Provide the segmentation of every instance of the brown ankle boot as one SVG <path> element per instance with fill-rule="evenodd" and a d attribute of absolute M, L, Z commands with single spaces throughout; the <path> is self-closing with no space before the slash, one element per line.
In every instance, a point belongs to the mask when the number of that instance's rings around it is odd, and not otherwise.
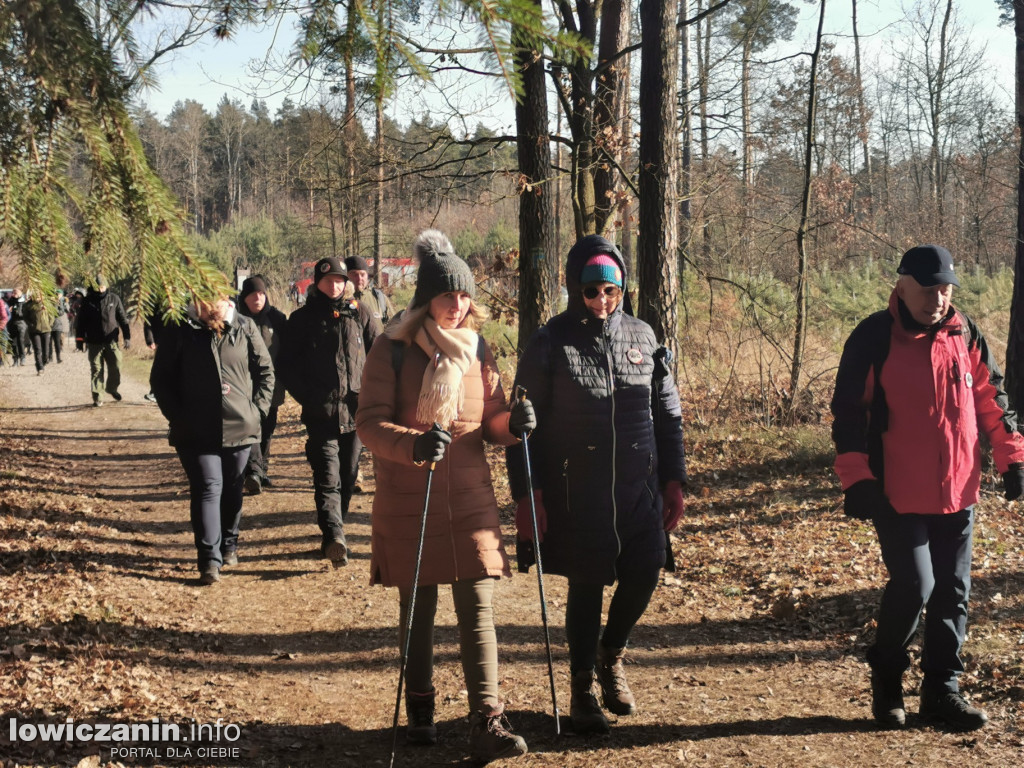
<path fill-rule="evenodd" d="M 527 753 L 528 749 L 525 739 L 511 731 L 511 726 L 503 713 L 503 707 L 499 705 L 495 707 L 489 707 L 482 711 L 476 711 L 470 714 L 470 745 L 473 759 L 481 763 L 487 763 L 498 759 L 516 757 Z"/>
<path fill-rule="evenodd" d="M 437 730 L 434 722 L 435 700 L 435 690 L 426 693 L 406 692 L 407 736 L 407 743 L 415 745 L 434 745 L 437 741 Z"/>
<path fill-rule="evenodd" d="M 570 717 L 575 731 L 579 734 L 597 733 L 601 734 L 609 732 L 609 723 L 601 709 L 593 690 L 595 674 L 594 670 L 583 670 L 573 674 L 571 684 Z"/>
<path fill-rule="evenodd" d="M 604 706 L 613 713 L 620 716 L 634 714 L 636 710 L 635 699 L 627 683 L 623 662 L 625 648 L 611 649 L 599 645 L 596 672 L 602 691 L 602 697 Z"/>

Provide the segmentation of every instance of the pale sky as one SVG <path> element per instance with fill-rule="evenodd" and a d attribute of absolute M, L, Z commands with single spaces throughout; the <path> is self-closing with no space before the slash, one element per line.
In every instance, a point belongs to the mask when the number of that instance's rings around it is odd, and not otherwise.
<path fill-rule="evenodd" d="M 144 92 L 139 100 L 164 119 L 178 100 L 192 99 L 198 101 L 212 113 L 223 96 L 240 100 L 247 108 L 254 97 L 266 100 L 272 116 L 288 94 L 298 103 L 302 103 L 304 90 L 307 98 L 316 96 L 302 82 L 262 79 L 254 74 L 267 62 L 283 66 L 297 37 L 294 28 L 287 24 L 277 28 L 246 30 L 232 40 L 220 41 L 209 35 L 202 41 L 160 61 L 157 71 L 160 90 Z M 958 0 L 958 13 L 964 26 L 972 28 L 971 36 L 976 46 L 985 46 L 993 67 L 993 81 L 1009 95 L 1013 90 L 1014 37 L 1012 27 L 999 27 L 996 0 Z M 865 57 L 864 69 L 871 69 L 872 56 L 885 57 L 892 24 L 903 15 L 898 0 L 858 0 L 858 25 Z M 474 86 L 479 93 L 463 88 L 459 101 L 468 115 L 467 127 L 470 131 L 481 118 L 500 131 L 511 129 L 514 118 L 511 101 L 498 82 L 484 89 Z M 799 9 L 801 22 L 795 39 L 779 51 L 780 55 L 810 50 L 817 25 L 819 3 L 791 0 Z M 842 50 L 850 35 L 851 0 L 828 0 L 825 27 Z M 428 108 L 430 102 L 419 101 L 407 91 L 400 91 L 405 103 L 393 105 L 390 111 L 403 123 L 410 113 L 418 114 Z M 443 84 L 442 91 L 450 97 L 460 94 L 459 82 L 453 80 Z"/>

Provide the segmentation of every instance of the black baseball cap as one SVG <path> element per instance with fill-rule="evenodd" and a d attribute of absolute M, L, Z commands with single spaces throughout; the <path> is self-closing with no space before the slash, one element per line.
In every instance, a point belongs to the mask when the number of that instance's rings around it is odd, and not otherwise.
<path fill-rule="evenodd" d="M 940 246 L 931 244 L 926 244 L 914 247 L 904 253 L 897 269 L 898 274 L 912 276 L 921 286 L 931 286 L 943 284 L 950 284 L 960 287 L 954 268 L 953 258 L 948 250 Z"/>

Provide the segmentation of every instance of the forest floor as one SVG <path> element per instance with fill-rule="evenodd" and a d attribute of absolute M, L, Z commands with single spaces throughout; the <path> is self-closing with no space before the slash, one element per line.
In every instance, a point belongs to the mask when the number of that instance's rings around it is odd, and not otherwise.
<path fill-rule="evenodd" d="M 274 487 L 245 501 L 239 566 L 225 569 L 219 585 L 198 586 L 185 481 L 158 408 L 144 401 L 144 360 L 136 360 L 137 379 L 124 382 L 122 402 L 91 408 L 85 354 L 71 352 L 38 377 L 32 367 L 0 367 L 0 766 L 387 766 L 397 679 L 397 593 L 368 585 L 370 493 L 355 497 L 347 535 L 354 555 L 348 568 L 333 570 L 319 556 L 310 475 L 294 403 L 284 408 L 270 464 Z M 691 479 L 687 516 L 673 537 L 677 571 L 666 574 L 632 640 L 627 669 L 640 712 L 617 720 L 607 737 L 579 737 L 571 732 L 564 621 L 565 579 L 547 577 L 547 590 L 562 735 L 555 735 L 535 571 L 503 581 L 496 592 L 501 687 L 512 726 L 529 742 L 530 754 L 494 765 L 602 768 L 624 766 L 1010 766 L 1019 764 L 1024 744 L 1024 556 L 1020 510 L 997 494 L 994 471 L 987 472 L 976 532 L 974 592 L 964 688 L 993 718 L 988 728 L 969 734 L 946 733 L 917 718 L 917 669 L 906 676 L 909 726 L 901 732 L 878 731 L 871 722 L 868 672 L 863 660 L 884 575 L 872 529 L 842 517 L 825 424 L 788 432 L 739 423 L 687 434 Z M 432 748 L 399 747 L 395 766 L 466 765 L 467 712 L 450 597 L 440 600 L 436 632 L 439 744 Z M 203 740 L 173 743 L 31 739 L 33 728 L 74 723 L 177 723 L 186 739 L 196 723 L 205 728 Z M 514 560 L 511 510 L 503 468 L 494 466 L 508 548 Z"/>

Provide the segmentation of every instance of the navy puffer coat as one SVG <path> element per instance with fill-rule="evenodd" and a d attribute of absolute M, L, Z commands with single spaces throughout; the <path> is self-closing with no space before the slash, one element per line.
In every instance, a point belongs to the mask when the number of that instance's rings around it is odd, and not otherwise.
<path fill-rule="evenodd" d="M 629 314 L 628 296 L 606 320 L 595 319 L 583 303 L 579 276 L 587 259 L 600 252 L 613 256 L 626 274 L 621 254 L 614 245 L 597 235 L 584 238 L 569 252 L 566 274 L 569 307 L 534 334 L 520 360 L 515 384 L 524 386 L 537 411 L 538 427 L 529 439 L 534 488 L 541 488 L 548 521 L 541 548 L 545 570 L 576 582 L 609 584 L 626 574 L 645 575 L 660 568 L 666 560 L 661 488 L 671 480 L 686 482 L 680 403 L 676 387 L 652 328 Z M 518 499 L 527 494 L 521 446 L 506 449 L 513 496 Z"/>

